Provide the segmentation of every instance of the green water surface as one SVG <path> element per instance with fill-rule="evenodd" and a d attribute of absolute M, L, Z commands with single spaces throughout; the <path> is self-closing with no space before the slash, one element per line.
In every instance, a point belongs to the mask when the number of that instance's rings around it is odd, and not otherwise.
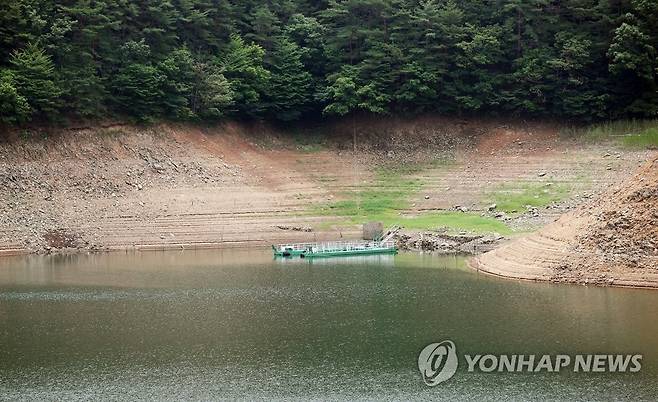
<path fill-rule="evenodd" d="M 160 252 L 4 258 L 0 262 L 0 400 L 24 400 L 117 399 L 121 400 L 316 399 L 383 400 L 443 399 L 448 400 L 654 400 L 658 399 L 658 291 L 603 288 L 521 282 L 494 278 L 466 269 L 462 258 L 412 254 L 308 260 L 273 260 L 270 250 Z M 639 373 L 468 373 L 462 354 L 643 354 L 642 369 Z M 453 379 L 434 387 L 426 387 L 417 368 L 418 352 L 428 344 L 449 339 L 456 344 L 461 363 Z"/>

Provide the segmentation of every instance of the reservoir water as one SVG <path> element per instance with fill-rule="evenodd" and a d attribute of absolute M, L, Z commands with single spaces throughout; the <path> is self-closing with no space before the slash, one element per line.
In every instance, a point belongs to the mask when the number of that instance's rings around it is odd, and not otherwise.
<path fill-rule="evenodd" d="M 272 260 L 270 250 L 228 250 L 15 257 L 0 259 L 0 400 L 117 399 L 121 400 L 314 399 L 387 400 L 439 399 L 452 400 L 548 399 L 555 400 L 658 400 L 658 291 L 590 287 L 521 282 L 494 278 L 465 268 L 464 258 L 413 254 L 313 260 Z M 642 369 L 637 373 L 527 372 L 468 372 L 464 354 L 567 354 L 642 354 Z M 427 344 L 447 340 L 455 342 L 460 364 L 453 378 L 433 388 L 425 385 L 418 369 L 418 354 Z"/>

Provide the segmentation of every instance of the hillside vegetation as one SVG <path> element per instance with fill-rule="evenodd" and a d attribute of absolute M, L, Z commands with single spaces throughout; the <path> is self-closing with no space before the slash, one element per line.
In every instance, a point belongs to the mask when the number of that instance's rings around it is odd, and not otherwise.
<path fill-rule="evenodd" d="M 344 115 L 360 110 L 378 114 L 434 112 L 445 114 L 516 114 L 585 120 L 656 116 L 658 105 L 657 79 L 658 3 L 651 0 L 597 1 L 501 0 L 484 2 L 477 0 L 353 0 L 320 2 L 297 0 L 264 2 L 251 0 L 118 1 L 114 0 L 8 0 L 0 2 L 0 122 L 17 126 L 24 123 L 122 115 L 145 121 L 156 119 L 211 120 L 229 117 L 288 121 L 311 115 Z"/>

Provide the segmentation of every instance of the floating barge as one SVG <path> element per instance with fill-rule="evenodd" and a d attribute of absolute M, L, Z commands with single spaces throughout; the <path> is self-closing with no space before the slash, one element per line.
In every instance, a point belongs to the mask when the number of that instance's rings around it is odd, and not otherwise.
<path fill-rule="evenodd" d="M 392 240 L 384 240 L 380 241 L 348 241 L 340 242 L 306 243 L 284 244 L 272 246 L 275 257 L 291 257 L 298 256 L 301 258 L 312 258 L 379 254 L 396 254 L 398 250 L 395 244 Z"/>

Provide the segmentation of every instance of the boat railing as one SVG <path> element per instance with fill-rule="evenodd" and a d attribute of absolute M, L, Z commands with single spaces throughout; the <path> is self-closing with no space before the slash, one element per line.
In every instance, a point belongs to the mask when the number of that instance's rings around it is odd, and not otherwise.
<path fill-rule="evenodd" d="M 276 246 L 278 250 L 287 251 L 301 251 L 310 250 L 314 252 L 332 251 L 341 250 L 348 251 L 355 250 L 359 250 L 371 248 L 393 248 L 395 245 L 394 241 L 343 241 L 314 243 L 303 243 L 281 244 Z"/>
<path fill-rule="evenodd" d="M 279 250 L 284 250 L 301 251 L 306 250 L 310 247 L 311 247 L 318 243 L 296 243 L 292 244 L 279 244 L 275 247 Z"/>

